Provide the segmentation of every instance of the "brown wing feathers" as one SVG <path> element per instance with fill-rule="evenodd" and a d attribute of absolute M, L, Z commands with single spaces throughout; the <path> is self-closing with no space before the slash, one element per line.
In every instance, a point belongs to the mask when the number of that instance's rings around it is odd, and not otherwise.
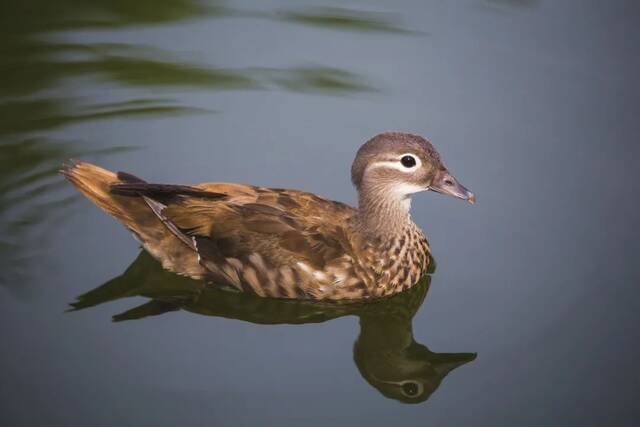
<path fill-rule="evenodd" d="M 315 290 L 308 287 L 309 276 L 301 277 L 298 272 L 298 263 L 302 262 L 313 270 L 322 271 L 327 265 L 352 251 L 342 225 L 328 222 L 329 216 L 317 217 L 318 211 L 308 210 L 299 203 L 297 208 L 286 210 L 276 202 L 281 196 L 275 192 L 268 194 L 265 188 L 258 194 L 255 187 L 242 188 L 242 198 L 237 199 L 230 193 L 225 200 L 213 200 L 194 197 L 178 197 L 161 210 L 161 216 L 173 224 L 181 232 L 193 239 L 194 245 L 200 257 L 199 262 L 215 275 L 225 277 L 224 281 L 244 290 L 249 290 L 262 296 L 304 298 L 314 294 Z M 321 204 L 323 199 L 308 199 L 306 203 Z M 252 189 L 255 197 L 249 197 Z"/>
<path fill-rule="evenodd" d="M 166 269 L 196 277 L 209 277 L 262 295 L 286 297 L 302 297 L 313 291 L 303 286 L 296 266 L 301 261 L 310 268 L 319 270 L 350 251 L 349 242 L 342 226 L 353 214 L 353 209 L 345 205 L 325 200 L 311 194 L 292 190 L 269 189 L 239 184 L 200 184 L 196 186 L 154 184 L 122 171 L 116 174 L 86 163 L 77 163 L 62 173 L 91 200 L 119 220 L 141 238 L 146 249 L 163 262 Z"/>
<path fill-rule="evenodd" d="M 166 206 L 154 200 L 147 196 L 142 196 L 143 200 L 166 227 L 177 237 L 185 244 L 190 248 L 197 251 L 196 247 L 193 241 L 180 230 L 168 219 L 163 215 L 162 211 Z"/>

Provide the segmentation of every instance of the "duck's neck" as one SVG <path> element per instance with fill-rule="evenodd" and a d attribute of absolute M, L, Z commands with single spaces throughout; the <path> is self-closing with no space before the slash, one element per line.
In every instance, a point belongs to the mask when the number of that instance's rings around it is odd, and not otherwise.
<path fill-rule="evenodd" d="M 414 225 L 409 212 L 411 200 L 405 196 L 400 196 L 390 195 L 388 191 L 381 187 L 362 188 L 359 192 L 358 217 L 358 226 L 362 233 L 372 237 L 376 237 L 385 240 L 403 234 L 410 227 Z"/>

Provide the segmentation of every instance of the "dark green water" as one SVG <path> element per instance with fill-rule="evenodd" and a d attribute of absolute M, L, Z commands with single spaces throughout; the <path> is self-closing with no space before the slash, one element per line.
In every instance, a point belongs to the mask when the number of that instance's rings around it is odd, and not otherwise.
<path fill-rule="evenodd" d="M 630 1 L 503 0 L 360 2 L 287 1 L 233 2 L 88 0 L 34 1 L 0 3 L 0 374 L 0 424 L 8 426 L 331 425 L 636 426 L 640 417 L 637 325 L 640 321 L 639 216 L 640 55 L 639 6 Z M 78 195 L 55 172 L 68 158 L 78 158 L 161 182 L 231 181 L 303 189 L 353 204 L 356 196 L 349 182 L 349 166 L 359 145 L 374 134 L 391 129 L 419 133 L 431 139 L 454 174 L 479 196 L 475 207 L 431 193 L 414 197 L 412 216 L 428 235 L 439 269 L 412 291 L 384 302 L 349 307 L 266 300 L 212 289 L 165 272 L 139 249 L 126 230 Z"/>

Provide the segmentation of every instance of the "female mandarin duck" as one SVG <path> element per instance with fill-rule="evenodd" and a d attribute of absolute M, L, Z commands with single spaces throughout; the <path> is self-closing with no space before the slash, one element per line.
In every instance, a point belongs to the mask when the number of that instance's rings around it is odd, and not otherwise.
<path fill-rule="evenodd" d="M 124 224 L 150 253 L 168 270 L 197 279 L 209 280 L 266 297 L 329 300 L 356 300 L 388 296 L 409 288 L 419 281 L 428 268 L 430 250 L 425 236 L 410 217 L 410 198 L 413 193 L 430 190 L 474 202 L 476 198 L 449 173 L 431 143 L 420 136 L 396 132 L 387 132 L 370 139 L 359 149 L 351 169 L 352 182 L 359 192 L 358 209 L 305 192 L 227 183 L 206 183 L 189 186 L 152 184 L 126 173 L 114 173 L 88 163 L 75 163 L 61 173 L 91 201 Z"/>

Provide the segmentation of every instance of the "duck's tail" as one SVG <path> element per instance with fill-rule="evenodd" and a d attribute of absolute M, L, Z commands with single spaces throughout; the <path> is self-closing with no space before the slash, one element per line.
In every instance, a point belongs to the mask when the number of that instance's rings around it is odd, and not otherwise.
<path fill-rule="evenodd" d="M 128 197 L 128 198 L 116 196 L 111 193 L 111 185 L 123 182 L 117 174 L 89 163 L 81 162 L 73 162 L 59 172 L 86 197 L 103 210 L 117 219 L 140 238 L 147 233 L 148 227 L 142 228 L 134 218 L 147 217 L 152 220 L 154 215 L 148 209 L 142 199 Z"/>
<path fill-rule="evenodd" d="M 203 271 L 197 260 L 198 255 L 165 226 L 143 198 L 139 196 L 114 194 L 112 187 L 117 184 L 137 184 L 145 182 L 141 179 L 129 174 L 120 172 L 115 173 L 86 162 L 74 162 L 60 171 L 62 175 L 78 189 L 82 194 L 107 213 L 115 218 L 131 231 L 149 253 L 162 262 L 164 268 L 196 278 L 202 277 Z"/>

